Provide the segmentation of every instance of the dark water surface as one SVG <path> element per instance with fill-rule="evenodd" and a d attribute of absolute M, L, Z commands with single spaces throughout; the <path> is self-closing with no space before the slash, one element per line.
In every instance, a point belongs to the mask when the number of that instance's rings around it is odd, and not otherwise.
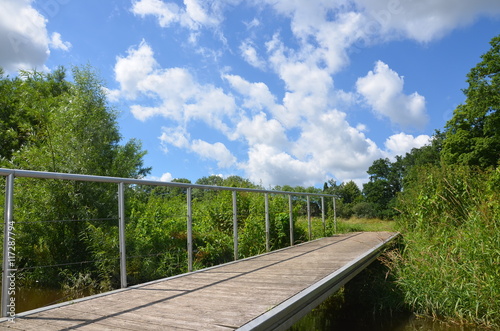
<path fill-rule="evenodd" d="M 33 288 L 29 289 L 17 289 L 15 297 L 16 301 L 16 313 L 18 313 L 54 304 L 55 304 L 69 300 L 61 290 L 57 289 L 52 289 Z"/>
<path fill-rule="evenodd" d="M 449 325 L 442 322 L 433 320 L 428 318 L 417 317 L 411 313 L 375 314 L 371 311 L 363 310 L 354 308 L 344 309 L 337 298 L 333 297 L 321 304 L 295 324 L 289 331 L 324 331 L 335 330 L 358 331 L 484 331 L 488 329 L 467 326 Z"/>

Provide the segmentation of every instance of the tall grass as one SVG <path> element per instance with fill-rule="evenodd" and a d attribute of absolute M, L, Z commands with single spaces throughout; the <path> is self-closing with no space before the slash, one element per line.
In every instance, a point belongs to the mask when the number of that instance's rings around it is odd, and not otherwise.
<path fill-rule="evenodd" d="M 492 327 L 500 327 L 500 168 L 490 172 L 479 172 L 467 167 L 443 167 L 423 168 L 414 174 L 410 187 L 400 196 L 399 203 L 401 214 L 397 223 L 398 228 L 403 234 L 405 247 L 395 261 L 394 269 L 397 275 L 399 285 L 405 294 L 405 301 L 415 312 L 463 324 L 476 324 Z"/>

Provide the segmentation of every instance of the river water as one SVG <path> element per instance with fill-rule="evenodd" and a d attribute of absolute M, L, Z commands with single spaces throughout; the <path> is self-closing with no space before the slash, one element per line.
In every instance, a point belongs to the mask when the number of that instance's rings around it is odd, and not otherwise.
<path fill-rule="evenodd" d="M 350 307 L 346 310 L 334 295 L 305 316 L 287 331 L 322 331 L 337 330 L 364 331 L 368 330 L 373 331 L 485 331 L 485 329 L 476 327 L 468 326 L 451 325 L 428 318 L 418 317 L 409 312 L 377 314 L 374 314 L 372 310 L 358 309 Z"/>

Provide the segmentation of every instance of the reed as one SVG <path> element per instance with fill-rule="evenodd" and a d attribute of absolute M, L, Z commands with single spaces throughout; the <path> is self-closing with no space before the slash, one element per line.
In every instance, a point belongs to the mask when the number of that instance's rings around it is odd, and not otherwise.
<path fill-rule="evenodd" d="M 463 166 L 423 167 L 413 174 L 409 187 L 399 198 L 399 208 L 402 214 L 397 221 L 397 228 L 403 233 L 404 247 L 398 255 L 393 257 L 393 269 L 403 292 L 405 302 L 417 313 L 461 324 L 471 324 L 493 327 L 500 327 L 500 169 L 482 172 Z"/>

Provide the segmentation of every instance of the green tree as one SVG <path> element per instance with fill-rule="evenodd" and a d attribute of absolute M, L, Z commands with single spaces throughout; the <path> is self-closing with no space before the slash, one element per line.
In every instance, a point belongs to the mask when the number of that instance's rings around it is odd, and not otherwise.
<path fill-rule="evenodd" d="M 143 166 L 144 153 L 138 141 L 132 140 L 122 145 L 116 119 L 116 111 L 108 105 L 102 82 L 90 67 L 75 67 L 72 71 L 73 81 L 67 81 L 65 68 L 60 68 L 49 74 L 32 71 L 23 71 L 15 78 L 0 76 L 0 122 L 2 139 L 0 166 L 10 168 L 138 178 L 145 176 L 151 170 Z M 66 267 L 57 267 L 41 269 L 36 266 L 62 264 L 91 259 L 84 238 L 91 227 L 104 229 L 108 232 L 115 227 L 117 214 L 115 185 L 53 180 L 33 180 L 19 177 L 16 181 L 16 195 L 15 210 L 19 246 L 18 257 L 19 267 L 30 270 L 24 279 L 53 284 L 59 283 L 58 276 Z"/>
<path fill-rule="evenodd" d="M 430 143 L 423 146 L 419 148 L 413 148 L 408 154 L 407 152 L 402 161 L 403 170 L 405 175 L 411 168 L 415 166 L 434 165 L 439 165 L 441 161 L 441 155 L 440 155 L 445 137 L 445 134 L 439 130 L 436 130 L 434 134 L 430 139 Z"/>
<path fill-rule="evenodd" d="M 361 191 L 355 182 L 351 181 L 350 181 L 346 183 L 342 183 L 339 187 L 337 191 L 337 194 L 341 200 L 345 203 L 353 203 L 358 202 L 362 199 L 362 195 Z"/>
<path fill-rule="evenodd" d="M 223 185 L 224 180 L 221 176 L 215 175 L 211 175 L 211 176 L 199 178 L 196 182 L 196 184 L 201 185 L 224 186 Z"/>
<path fill-rule="evenodd" d="M 223 186 L 231 187 L 248 188 L 256 188 L 256 184 L 255 186 L 250 180 L 246 179 L 243 178 L 239 176 L 233 175 L 234 176 L 230 176 L 223 180 Z"/>
<path fill-rule="evenodd" d="M 389 218 L 393 217 L 394 213 L 392 206 L 395 201 L 397 193 L 401 191 L 402 187 L 403 171 L 403 159 L 401 156 L 397 156 L 395 162 L 391 163 L 389 159 L 381 159 L 375 160 L 373 164 L 369 168 L 367 172 L 370 176 L 368 183 L 364 184 L 363 189 L 363 193 L 367 202 L 374 204 L 377 211 L 377 216 L 384 218 Z"/>
<path fill-rule="evenodd" d="M 17 130 L 17 134 L 12 136 L 9 143 L 11 149 L 2 148 L 3 165 L 8 167 L 35 170 L 138 178 L 144 176 L 149 172 L 151 168 L 144 168 L 142 159 L 145 154 L 141 149 L 140 143 L 134 139 L 120 146 L 121 137 L 116 120 L 117 112 L 108 105 L 102 83 L 90 67 L 75 67 L 72 71 L 74 82 L 65 81 L 65 70 L 61 67 L 52 74 L 25 71 L 21 73 L 22 79 L 16 78 L 4 84 L 11 88 L 9 92 L 11 99 L 7 113 L 2 112 L 2 122 L 10 121 L 11 132 Z M 30 120 L 22 120 L 25 116 Z"/>
<path fill-rule="evenodd" d="M 466 97 L 466 101 L 455 109 L 453 117 L 446 125 L 446 138 L 443 145 L 442 156 L 445 162 L 449 164 L 461 164 L 478 166 L 484 168 L 498 165 L 500 157 L 500 40 L 500 35 L 491 39 L 491 49 L 481 56 L 482 61 L 477 64 L 467 75 L 468 88 L 463 91 Z"/>
<path fill-rule="evenodd" d="M 362 192 L 361 191 L 355 182 L 351 181 L 342 183 L 338 185 L 335 180 L 332 179 L 328 182 L 330 185 L 324 193 L 332 194 L 336 196 L 336 211 L 338 216 L 345 218 L 349 218 L 354 215 L 353 209 L 354 205 L 355 205 L 363 200 Z M 326 187 L 328 185 L 325 183 Z"/>

